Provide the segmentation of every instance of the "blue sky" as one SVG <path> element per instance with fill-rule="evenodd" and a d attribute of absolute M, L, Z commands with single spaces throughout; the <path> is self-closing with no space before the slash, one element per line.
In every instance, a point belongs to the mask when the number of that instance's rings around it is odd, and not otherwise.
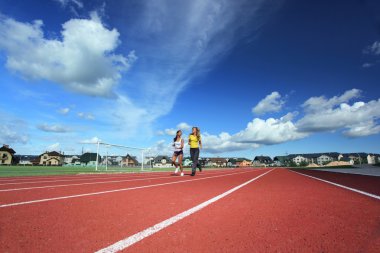
<path fill-rule="evenodd" d="M 269 1 L 259 0 L 213 1 L 209 0 L 175 1 L 163 0 L 117 1 L 51 0 L 28 1 L 2 0 L 0 4 L 0 84 L 2 89 L 0 104 L 0 142 L 11 146 L 19 154 L 39 154 L 47 150 L 63 151 L 67 154 L 79 154 L 83 149 L 94 151 L 94 145 L 88 144 L 98 141 L 136 147 L 150 147 L 155 154 L 171 155 L 172 149 L 170 145 L 176 129 L 182 129 L 186 137 L 192 126 L 200 126 L 203 136 L 202 156 L 244 156 L 251 159 L 256 155 L 283 155 L 287 153 L 324 152 L 380 152 L 380 4 L 377 0 L 327 1 Z"/>

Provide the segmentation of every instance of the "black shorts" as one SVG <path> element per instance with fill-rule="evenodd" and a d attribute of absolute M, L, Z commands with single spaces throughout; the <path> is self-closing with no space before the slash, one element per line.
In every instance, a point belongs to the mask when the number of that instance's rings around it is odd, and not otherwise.
<path fill-rule="evenodd" d="M 176 156 L 183 155 L 183 151 L 181 150 L 179 151 L 174 151 L 174 154 L 172 155 Z"/>

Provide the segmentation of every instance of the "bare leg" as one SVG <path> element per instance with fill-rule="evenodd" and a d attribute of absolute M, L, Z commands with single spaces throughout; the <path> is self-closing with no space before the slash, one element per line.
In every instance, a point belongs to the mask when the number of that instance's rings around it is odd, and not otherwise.
<path fill-rule="evenodd" d="M 178 156 L 178 163 L 180 167 L 180 171 L 183 172 L 183 164 L 182 166 L 183 155 L 182 154 Z"/>
<path fill-rule="evenodd" d="M 178 167 L 178 163 L 177 165 L 176 162 L 177 157 L 178 156 L 174 155 L 172 157 L 172 165 L 175 165 L 173 166 Z"/>

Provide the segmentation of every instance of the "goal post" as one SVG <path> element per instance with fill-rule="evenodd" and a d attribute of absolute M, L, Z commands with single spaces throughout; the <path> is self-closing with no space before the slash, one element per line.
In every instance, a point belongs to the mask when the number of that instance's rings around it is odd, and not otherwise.
<path fill-rule="evenodd" d="M 116 171 L 142 171 L 151 169 L 147 156 L 149 153 L 149 148 L 144 148 L 134 147 L 122 145 L 103 142 L 98 141 L 96 144 L 96 159 L 95 170 Z"/>

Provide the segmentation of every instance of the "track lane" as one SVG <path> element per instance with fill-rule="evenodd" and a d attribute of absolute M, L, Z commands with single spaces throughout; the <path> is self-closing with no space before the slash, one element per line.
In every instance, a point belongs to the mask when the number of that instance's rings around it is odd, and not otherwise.
<path fill-rule="evenodd" d="M 99 173 L 86 173 L 67 175 L 61 175 L 39 176 L 28 176 L 6 177 L 0 177 L 0 184 L 9 182 L 10 183 L 17 182 L 15 183 L 21 182 L 19 183 L 26 182 L 31 181 L 31 182 L 39 180 L 49 181 L 56 180 L 74 180 L 82 178 L 83 179 L 105 178 L 109 177 L 128 176 L 144 176 L 147 174 L 154 174 L 167 173 L 171 171 L 169 168 L 167 171 L 157 171 L 129 172 Z M 202 172 L 205 173 L 209 173 L 221 171 L 226 170 L 236 170 L 240 169 L 232 168 L 224 168 L 222 169 L 208 169 Z M 185 171 L 190 169 L 186 168 L 185 167 Z M 174 168 L 171 170 L 174 171 Z"/>
<path fill-rule="evenodd" d="M 293 173 L 283 169 L 278 169 L 257 181 L 242 188 L 212 205 L 133 245 L 122 252 L 287 252 L 377 252 L 380 247 L 380 201 L 340 188 Z"/>
<path fill-rule="evenodd" d="M 78 195 L 81 196 L 95 195 L 115 191 L 121 191 L 130 190 L 130 188 L 142 187 L 151 185 L 170 184 L 175 184 L 190 181 L 215 177 L 244 173 L 248 173 L 248 170 L 236 171 L 231 172 L 227 171 L 217 174 L 216 173 L 210 174 L 200 174 L 196 177 L 189 177 L 169 176 L 144 180 L 140 180 L 124 181 L 117 183 L 92 184 L 78 185 L 74 185 L 66 187 L 48 188 L 49 189 L 39 188 L 31 190 L 20 191 L 0 192 L 0 208 L 13 203 L 25 202 L 41 200 L 58 199 L 72 198 Z"/>
<path fill-rule="evenodd" d="M 74 177 L 69 179 L 61 178 L 56 178 L 52 180 L 46 180 L 44 179 L 40 180 L 36 179 L 36 181 L 6 182 L 0 183 L 0 189 L 11 189 L 31 187 L 36 186 L 36 187 L 43 186 L 49 186 L 49 185 L 53 186 L 57 184 L 69 183 L 84 182 L 93 182 L 106 180 L 127 179 L 137 179 L 142 178 L 142 179 L 150 177 L 162 177 L 163 175 L 168 176 L 166 175 L 175 173 L 168 171 L 166 172 L 157 172 L 138 174 L 119 174 L 111 176 L 107 175 L 100 177 L 92 177 L 88 178 L 78 177 Z M 226 169 L 224 170 L 216 170 L 203 172 L 200 174 L 217 174 L 230 169 Z M 185 173 L 190 173 L 189 171 L 185 171 Z M 231 170 L 232 171 L 239 171 L 237 170 Z"/>
<path fill-rule="evenodd" d="M 0 243 L 6 251 L 13 252 L 27 251 L 32 252 L 91 252 L 114 241 L 122 236 L 134 233 L 146 227 L 196 205 L 230 188 L 267 171 L 268 170 L 252 170 L 247 173 L 205 180 L 194 181 L 176 185 L 171 185 L 134 191 L 100 195 L 90 197 L 34 204 L 0 209 L 1 231 Z"/>
<path fill-rule="evenodd" d="M 329 181 L 359 190 L 363 191 L 380 196 L 380 177 L 376 176 L 372 176 L 355 174 L 342 173 L 325 171 L 310 170 L 303 170 L 297 169 L 299 170 L 291 170 L 293 171 L 318 178 Z"/>
<path fill-rule="evenodd" d="M 90 177 L 88 178 L 78 177 L 68 179 L 66 178 L 58 179 L 60 178 L 55 178 L 52 180 L 48 180 L 44 179 L 40 180 L 36 179 L 35 181 L 26 181 L 6 182 L 0 183 L 0 188 L 15 187 L 21 187 L 37 185 L 53 185 L 58 183 L 67 182 L 80 182 L 93 181 L 110 180 L 120 178 L 130 179 L 133 178 L 144 178 L 148 176 L 149 175 L 150 177 L 163 175 L 168 173 L 163 173 L 159 172 L 161 173 L 153 173 L 142 175 L 138 175 L 134 174 L 126 175 L 121 174 L 117 175 L 100 177 Z"/>

